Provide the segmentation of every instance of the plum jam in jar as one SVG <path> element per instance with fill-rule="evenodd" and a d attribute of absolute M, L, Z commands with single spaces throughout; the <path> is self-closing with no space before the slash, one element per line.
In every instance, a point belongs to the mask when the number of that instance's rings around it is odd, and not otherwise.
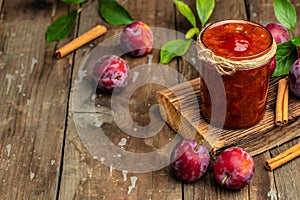
<path fill-rule="evenodd" d="M 200 62 L 200 85 L 201 89 L 200 96 L 200 110 L 204 119 L 214 126 L 230 129 L 246 128 L 254 125 L 261 121 L 265 113 L 270 72 L 270 63 L 276 52 L 276 45 L 270 32 L 260 24 L 244 20 L 225 20 L 210 25 L 203 29 L 198 38 L 198 54 Z"/>

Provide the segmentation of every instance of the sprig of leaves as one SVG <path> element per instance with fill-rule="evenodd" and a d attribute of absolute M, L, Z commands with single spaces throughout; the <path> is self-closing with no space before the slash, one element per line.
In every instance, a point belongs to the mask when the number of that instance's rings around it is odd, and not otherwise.
<path fill-rule="evenodd" d="M 277 46 L 276 55 L 276 67 L 274 72 L 271 77 L 274 77 L 283 76 L 288 74 L 290 69 L 292 65 L 298 57 L 297 52 L 297 46 L 300 46 L 300 36 L 296 37 L 295 37 L 288 41 Z M 295 26 L 296 26 L 297 20 L 297 15 L 296 10 L 293 4 L 288 0 L 274 0 L 274 8 L 275 16 L 278 22 L 288 29 L 288 30 L 293 31 Z"/>
<path fill-rule="evenodd" d="M 51 24 L 48 27 L 46 33 L 46 43 L 49 44 L 55 41 L 61 40 L 68 36 L 71 32 L 76 23 L 79 13 L 84 9 L 82 5 L 80 8 L 73 10 L 69 13 L 58 18 Z M 128 24 L 134 21 L 129 12 L 120 4 L 114 0 L 98 0 L 99 13 L 102 18 L 107 22 L 114 25 L 119 25 Z M 83 4 L 87 2 L 86 0 L 59 0 L 63 3 L 70 5 Z"/>
<path fill-rule="evenodd" d="M 165 64 L 169 63 L 172 59 L 176 57 L 183 56 L 188 50 L 192 42 L 192 38 L 196 35 L 200 33 L 200 31 L 197 25 L 196 17 L 188 5 L 183 2 L 179 0 L 173 0 L 174 3 L 181 14 L 191 23 L 192 27 L 192 28 L 189 29 L 185 35 L 185 39 L 172 40 L 168 42 L 164 45 L 163 46 L 160 53 L 160 62 L 161 64 Z M 215 5 L 215 1 L 213 0 L 196 0 L 196 7 L 198 16 L 201 23 L 201 27 L 202 27 L 206 24 L 212 13 L 214 9 Z"/>

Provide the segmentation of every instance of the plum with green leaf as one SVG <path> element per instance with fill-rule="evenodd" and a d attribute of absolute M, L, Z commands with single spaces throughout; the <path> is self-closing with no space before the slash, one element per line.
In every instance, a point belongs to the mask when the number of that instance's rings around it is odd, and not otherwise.
<path fill-rule="evenodd" d="M 270 23 L 265 25 L 265 27 L 269 30 L 273 37 L 276 42 L 276 44 L 280 44 L 285 42 L 291 39 L 290 38 L 289 32 L 284 26 L 279 23 Z M 276 67 L 276 58 L 274 57 L 271 62 L 270 67 L 270 74 L 271 76 L 274 72 Z"/>
<path fill-rule="evenodd" d="M 196 14 L 195 16 L 193 12 L 189 5 L 180 0 L 173 0 L 173 2 L 176 6 L 179 11 L 186 19 L 192 26 L 186 33 L 184 39 L 171 40 L 164 44 L 161 50 L 160 55 L 160 63 L 163 64 L 167 64 L 174 58 L 186 54 L 192 43 L 192 38 L 198 34 L 200 33 L 200 28 L 197 27 Z M 201 23 L 201 27 L 205 27 L 206 24 L 213 12 L 215 7 L 215 0 L 207 0 L 205 1 L 201 0 L 197 0 L 196 3 L 196 9 L 198 16 L 199 19 Z"/>

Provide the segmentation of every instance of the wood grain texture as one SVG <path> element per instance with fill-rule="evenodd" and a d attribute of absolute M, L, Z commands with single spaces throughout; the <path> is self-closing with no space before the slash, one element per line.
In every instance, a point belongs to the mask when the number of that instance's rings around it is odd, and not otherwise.
<path fill-rule="evenodd" d="M 232 193 L 217 186 L 213 179 L 213 173 L 211 168 L 206 174 L 200 181 L 198 181 L 194 184 L 185 184 L 183 189 L 184 191 L 184 198 L 187 199 L 241 199 L 248 199 L 248 188 L 244 188 L 242 191 L 238 192 Z M 240 0 L 236 0 L 232 1 L 216 1 L 215 9 L 209 21 L 211 23 L 222 20 L 229 19 L 247 19 L 244 1 Z M 188 135 L 188 137 L 199 137 L 196 130 L 186 124 L 187 120 L 183 117 L 180 125 L 185 135 Z M 189 100 L 186 107 L 192 107 L 187 111 L 199 111 L 198 105 L 193 105 Z M 189 74 L 190 70 L 186 65 L 180 68 L 183 73 Z M 198 125 L 199 115 L 195 115 L 191 116 L 194 122 Z M 192 75 L 188 75 L 190 79 L 187 80 L 193 80 L 198 77 Z M 196 81 L 191 85 L 195 86 Z M 193 95 L 188 97 L 196 98 Z M 195 68 L 197 69 L 197 64 L 195 64 Z M 201 88 L 197 87 L 197 91 Z M 178 108 L 181 106 L 186 106 L 181 104 Z M 194 54 L 189 53 L 190 56 Z"/>
<path fill-rule="evenodd" d="M 52 56 L 54 45 L 45 46 L 45 31 L 48 25 L 51 21 L 51 11 L 44 7 L 35 7 L 34 2 L 28 1 L 4 1 L 2 9 L 3 18 L 0 24 L 0 52 L 1 50 L 0 59 L 1 66 L 0 73 L 0 80 L 2 84 L 0 91 L 1 95 L 0 104 L 1 137 L 0 170 L 1 181 L 0 182 L 0 199 L 55 199 L 58 187 L 58 178 L 65 125 L 68 91 L 71 70 L 69 64 L 65 61 L 55 62 Z M 67 11 L 63 8 L 59 8 L 56 13 L 63 13 Z M 26 6 L 31 5 L 30 9 Z"/>
<path fill-rule="evenodd" d="M 298 194 L 300 189 L 298 185 L 295 180 L 299 179 L 300 173 L 295 171 L 295 167 L 300 165 L 300 159 L 296 159 L 286 164 L 280 168 L 274 171 L 268 173 L 275 179 L 270 183 L 272 183 L 269 188 L 270 189 L 263 192 L 268 194 L 270 198 L 285 199 L 297 199 L 296 194 Z M 248 1 L 249 6 L 251 15 L 251 19 L 259 22 L 260 23 L 264 24 L 276 21 L 275 15 L 274 14 L 272 2 L 259 0 L 255 0 L 253 1 Z M 299 119 L 291 126 L 272 130 L 268 135 L 271 137 L 279 131 L 287 137 L 299 133 Z M 292 146 L 300 142 L 298 138 L 291 141 L 271 150 L 268 156 L 265 160 L 271 157 L 274 157 L 280 153 L 286 150 Z M 300 26 L 298 21 L 294 31 L 290 32 L 292 36 L 297 36 L 300 32 Z M 299 10 L 300 6 L 298 1 L 291 1 L 295 6 L 296 10 Z M 297 11 L 297 18 L 300 18 L 300 13 Z M 289 181 L 284 177 L 288 177 Z M 259 6 L 263 4 L 263 7 Z"/>
<path fill-rule="evenodd" d="M 249 186 L 239 191 L 229 191 L 218 187 L 214 181 L 211 168 L 202 179 L 194 183 L 182 183 L 173 178 L 168 167 L 143 173 L 128 172 L 116 169 L 102 159 L 119 158 L 126 164 L 130 164 L 126 156 L 115 154 L 101 154 L 95 150 L 109 148 L 110 144 L 130 152 L 142 153 L 156 151 L 168 144 L 177 135 L 172 128 L 165 124 L 157 109 L 156 91 L 166 88 L 156 84 L 149 84 L 135 90 L 128 102 L 124 93 L 118 97 L 118 107 L 123 112 L 127 111 L 123 106 L 129 103 L 129 115 L 136 124 L 124 123 L 129 132 L 124 131 L 117 122 L 125 115 L 113 116 L 111 95 L 98 91 L 90 91 L 94 83 L 91 78 L 83 93 L 77 96 L 73 86 L 81 78 L 86 79 L 92 72 L 81 66 L 84 60 L 100 43 L 120 33 L 124 26 L 109 25 L 99 17 L 97 1 L 88 1 L 81 13 L 79 20 L 69 37 L 49 45 L 45 45 L 45 32 L 48 25 L 54 20 L 79 6 L 68 6 L 56 0 L 0 0 L 0 80 L 2 84 L 0 91 L 0 199 L 110 199 L 173 199 L 255 199 L 298 199 L 300 189 L 297 183 L 300 177 L 299 168 L 300 160 L 296 159 L 272 172 L 266 171 L 263 167 L 265 159 L 273 157 L 300 141 L 297 138 L 254 157 L 255 165 L 255 174 Z M 175 7 L 172 1 L 148 1 L 144 0 L 136 1 L 120 0 L 119 2 L 127 8 L 136 20 L 145 21 L 150 27 L 161 27 L 178 31 L 177 36 L 173 33 L 167 35 L 171 40 L 188 31 L 190 25 Z M 265 0 L 244 0 L 224 1 L 216 0 L 216 7 L 210 22 L 226 19 L 249 19 L 264 24 L 275 20 L 272 2 Z M 158 76 L 150 68 L 145 70 L 145 74 L 139 74 L 138 78 L 148 81 L 158 79 L 164 80 L 172 86 L 198 77 L 193 46 L 185 59 L 174 59 L 167 67 L 179 72 L 180 76 L 173 78 L 163 73 Z M 53 51 L 98 24 L 103 24 L 108 28 L 108 32 L 60 60 L 53 59 Z M 79 136 L 78 129 L 83 124 L 88 124 L 92 131 L 100 126 L 109 142 L 100 146 L 95 145 L 92 152 L 87 147 L 85 138 L 92 133 L 88 131 Z M 288 141 L 299 133 L 299 120 L 294 119 L 289 126 L 276 128 L 266 127 L 266 140 L 275 141 L 278 133 L 284 135 L 284 140 Z M 132 71 L 149 62 L 149 57 L 133 58 L 125 55 L 121 56 L 129 63 Z M 140 138 L 133 136 L 146 136 L 149 130 L 146 126 L 153 120 L 161 130 L 153 137 Z M 274 144 L 257 138 L 252 141 L 260 148 L 271 148 Z M 165 149 L 152 161 L 165 161 L 169 156 L 171 149 Z M 159 49 L 154 49 L 151 54 L 153 63 L 159 63 Z M 271 93 L 269 99 L 270 110 L 275 107 L 272 100 L 276 93 Z M 300 34 L 300 28 L 298 23 L 295 29 L 292 33 L 293 37 Z M 195 0 L 184 1 L 195 11 Z M 86 102 L 82 107 L 74 105 L 74 99 Z M 292 0 L 300 17 L 298 0 Z M 164 44 L 158 36 L 155 41 L 159 45 Z M 133 179 L 137 177 L 135 187 L 130 188 Z M 95 110 L 85 105 L 94 104 Z M 136 159 L 133 163 L 142 163 L 142 160 Z M 111 48 L 118 52 L 118 45 Z M 133 82 L 134 78 L 132 73 L 129 81 Z M 134 88 L 130 86 L 127 91 Z"/>
<path fill-rule="evenodd" d="M 71 98 L 81 98 L 88 103 L 95 100 L 96 113 L 84 106 L 76 110 L 72 110 L 72 99 L 70 103 L 70 115 L 68 119 L 69 122 L 65 147 L 64 166 L 62 177 L 59 199 L 181 199 L 182 195 L 181 182 L 174 182 L 173 178 L 170 176 L 168 168 L 146 173 L 133 173 L 129 171 L 124 178 L 124 171 L 116 168 L 101 159 L 110 159 L 104 149 L 100 154 L 95 155 L 84 146 L 80 137 L 79 137 L 74 118 L 85 120 L 92 114 L 96 114 L 102 123 L 101 128 L 112 144 L 117 147 L 122 139 L 126 139 L 123 149 L 127 151 L 140 153 L 154 151 L 164 145 L 175 133 L 166 125 L 158 136 L 154 137 L 142 139 L 132 137 L 121 130 L 114 121 L 110 104 L 111 100 L 111 95 L 98 91 L 92 91 L 88 88 L 85 93 L 74 97 L 71 92 Z M 123 4 L 127 9 L 133 13 L 133 17 L 146 23 L 150 26 L 156 26 L 174 29 L 173 2 L 166 3 L 162 6 L 157 6 L 159 1 L 144 1 L 137 4 L 131 1 L 129 1 Z M 150 84 L 137 89 L 132 95 L 130 99 L 130 113 L 133 121 L 140 126 L 146 126 L 150 119 L 148 112 L 149 108 L 156 103 L 155 94 L 156 91 L 162 89 L 161 86 Z M 100 20 L 100 23 L 106 25 L 108 29 L 107 34 L 82 48 L 76 51 L 76 55 L 74 60 L 75 64 L 73 79 L 73 85 L 81 72 L 86 69 L 88 75 L 91 75 L 91 69 L 83 68 L 86 66 L 81 66 L 81 61 L 88 56 L 95 46 L 101 42 L 106 40 L 110 40 L 112 36 L 118 34 L 122 31 L 123 27 L 112 26 Z M 82 12 L 80 20 L 79 33 L 83 32 L 94 26 L 95 18 L 99 18 L 97 11 L 97 2 L 95 1 Z M 132 69 L 149 62 L 147 57 L 133 58 L 124 55 L 123 57 Z M 147 76 L 140 74 L 139 78 L 149 82 L 152 77 L 150 67 Z M 154 49 L 151 54 L 153 58 L 152 62 L 157 63 L 159 51 Z M 143 134 L 147 129 L 137 130 L 133 127 L 127 127 L 132 131 Z M 136 177 L 137 179 L 135 188 L 130 189 L 131 179 Z M 128 103 L 121 99 L 121 102 Z M 131 82 L 133 77 L 129 77 Z M 126 89 L 130 90 L 130 86 Z"/>
<path fill-rule="evenodd" d="M 166 114 L 168 124 L 176 131 L 178 131 L 184 138 L 195 138 L 195 131 L 202 135 L 209 149 L 212 153 L 214 155 L 226 148 L 230 146 L 239 146 L 247 150 L 253 156 L 263 152 L 286 142 L 299 136 L 300 132 L 298 131 L 291 131 L 292 127 L 299 125 L 297 120 L 300 115 L 300 101 L 291 95 L 289 101 L 289 128 L 290 134 L 282 134 L 286 131 L 281 127 L 276 127 L 274 123 L 274 108 L 276 93 L 278 82 L 278 78 L 270 81 L 268 93 L 267 108 L 264 118 L 256 125 L 246 129 L 234 130 L 224 130 L 211 126 L 204 120 L 200 114 L 199 106 L 200 102 L 196 101 L 199 99 L 200 91 L 200 80 L 198 78 L 191 81 L 177 85 L 169 89 L 164 90 L 157 93 L 157 97 L 160 104 Z"/>

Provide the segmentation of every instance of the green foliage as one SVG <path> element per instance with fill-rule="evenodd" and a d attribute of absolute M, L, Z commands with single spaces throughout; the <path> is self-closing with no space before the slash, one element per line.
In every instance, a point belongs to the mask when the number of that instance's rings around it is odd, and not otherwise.
<path fill-rule="evenodd" d="M 72 11 L 66 15 L 63 16 L 57 19 L 49 26 L 48 26 L 46 34 L 46 40 L 47 44 L 51 43 L 55 41 L 60 40 L 68 36 L 73 28 L 75 24 L 78 14 L 81 10 L 82 9 L 78 9 Z"/>
<path fill-rule="evenodd" d="M 118 25 L 129 24 L 133 22 L 133 19 L 129 12 L 115 0 L 98 0 L 100 14 L 104 20 L 105 19 L 108 23 L 115 25 Z"/>
<path fill-rule="evenodd" d="M 288 74 L 292 65 L 297 58 L 297 46 L 300 46 L 300 37 L 295 37 L 290 40 L 277 46 L 276 57 L 276 67 L 272 77 L 283 76 Z M 288 0 L 274 0 L 274 11 L 277 21 L 289 30 L 294 30 L 294 28 L 297 22 L 297 17 L 296 10 L 293 4 Z"/>
<path fill-rule="evenodd" d="M 291 39 L 292 43 L 297 46 L 300 46 L 300 36 L 296 37 L 295 37 Z"/>
<path fill-rule="evenodd" d="M 81 8 L 74 10 L 67 14 L 57 19 L 51 24 L 48 27 L 46 33 L 46 40 L 47 44 L 60 40 L 68 36 L 72 30 L 76 22 L 79 13 L 83 8 L 82 6 Z M 109 23 L 115 25 L 129 24 L 129 23 L 133 22 L 133 19 L 128 11 L 115 0 L 98 0 L 99 10 L 101 17 Z M 78 4 L 87 2 L 85 0 L 59 0 L 68 5 Z"/>
<path fill-rule="evenodd" d="M 59 0 L 62 2 L 69 5 L 74 4 L 78 4 L 83 3 L 87 0 Z"/>
<path fill-rule="evenodd" d="M 297 21 L 297 17 L 296 10 L 292 3 L 288 0 L 274 0 L 274 10 L 276 18 L 280 24 L 281 23 L 284 26 L 289 30 L 293 30 L 295 26 Z"/>
<path fill-rule="evenodd" d="M 160 63 L 162 64 L 166 64 L 170 62 L 173 58 L 184 55 L 186 53 L 190 46 L 192 41 L 192 39 L 180 39 L 178 40 L 172 40 L 165 44 L 162 48 L 160 54 Z"/>
<path fill-rule="evenodd" d="M 185 38 L 187 39 L 191 38 L 195 35 L 201 32 L 200 31 L 197 27 L 196 27 L 189 29 L 190 30 L 186 33 Z"/>
<path fill-rule="evenodd" d="M 297 58 L 298 57 L 297 52 L 297 47 L 291 42 L 293 41 L 287 41 L 287 42 L 279 44 L 277 47 L 276 56 L 276 67 L 274 72 L 272 76 L 273 77 L 281 76 L 286 75 L 288 74 L 291 67 L 294 62 Z"/>
<path fill-rule="evenodd" d="M 177 0 L 173 0 L 174 4 L 178 7 L 177 8 L 184 17 L 188 19 L 188 21 L 194 26 L 192 27 L 196 27 L 197 26 L 196 21 L 196 19 L 192 11 L 188 5 L 181 1 Z"/>
<path fill-rule="evenodd" d="M 196 0 L 196 7 L 199 18 L 201 22 L 202 26 L 206 26 L 205 25 L 212 14 L 215 6 L 215 1 L 213 0 Z"/>
<path fill-rule="evenodd" d="M 173 0 L 174 3 L 182 15 L 191 23 L 193 27 L 189 29 L 185 36 L 185 39 L 181 40 L 176 40 L 170 41 L 163 46 L 161 51 L 160 58 L 160 63 L 165 64 L 166 64 L 171 61 L 175 57 L 184 55 L 190 47 L 192 39 L 190 39 L 201 32 L 197 26 L 196 18 L 194 14 L 188 5 L 183 2 L 179 0 Z M 214 9 L 215 5 L 215 1 L 213 0 L 196 0 L 196 7 L 199 18 L 202 26 L 204 26 L 210 17 Z"/>

